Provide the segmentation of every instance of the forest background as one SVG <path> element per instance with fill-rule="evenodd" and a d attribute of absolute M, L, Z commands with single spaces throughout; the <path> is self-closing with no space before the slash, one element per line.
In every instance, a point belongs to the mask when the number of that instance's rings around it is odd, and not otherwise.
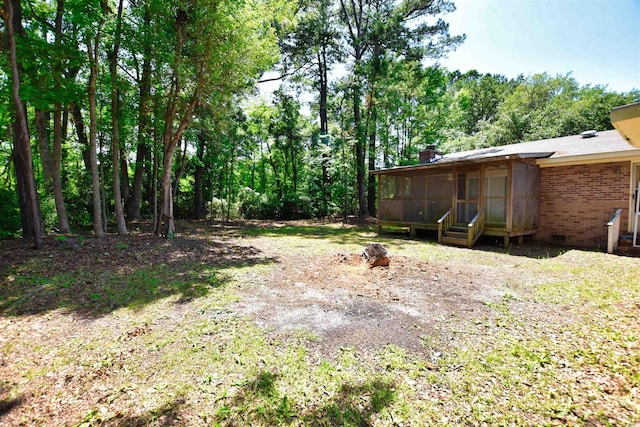
<path fill-rule="evenodd" d="M 44 233 L 91 229 L 99 237 L 109 230 L 124 236 L 133 220 L 152 219 L 155 232 L 169 237 L 176 233 L 174 218 L 275 218 L 282 219 L 375 214 L 376 181 L 367 170 L 417 163 L 419 151 L 432 144 L 444 153 L 574 134 L 590 129 L 612 129 L 608 114 L 612 107 L 640 101 L 640 91 L 612 92 L 605 86 L 580 85 L 571 75 L 538 74 L 513 78 L 428 65 L 464 43 L 464 35 L 450 34 L 445 18 L 456 6 L 445 0 L 329 0 L 289 2 L 282 0 L 55 0 L 4 0 L 0 92 L 0 221 L 0 238 L 22 234 L 40 247 Z M 257 96 L 256 86 L 268 70 L 280 84 L 270 102 Z M 300 99 L 311 99 L 308 108 Z"/>

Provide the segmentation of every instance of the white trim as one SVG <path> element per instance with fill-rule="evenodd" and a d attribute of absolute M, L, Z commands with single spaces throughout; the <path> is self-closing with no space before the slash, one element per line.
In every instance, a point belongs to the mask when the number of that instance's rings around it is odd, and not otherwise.
<path fill-rule="evenodd" d="M 636 148 L 628 150 L 604 153 L 599 153 L 547 158 L 537 159 L 536 162 L 541 168 L 583 164 L 605 163 L 622 160 L 629 161 L 640 161 L 640 154 Z"/>
<path fill-rule="evenodd" d="M 638 229 L 640 214 L 640 197 L 636 197 L 635 209 L 634 216 L 634 221 L 633 240 L 632 245 L 633 243 L 633 247 L 640 247 L 640 244 L 636 243 L 637 239 Z M 637 191 L 639 195 L 640 193 L 640 181 L 637 188 Z"/>
<path fill-rule="evenodd" d="M 631 184 L 630 182 L 631 193 L 629 199 L 629 223 L 628 227 L 629 231 L 633 231 L 633 239 L 632 243 L 634 247 L 640 247 L 640 244 L 636 244 L 638 231 L 640 212 L 640 163 L 631 163 Z M 636 199 L 634 200 L 634 195 Z"/>
<path fill-rule="evenodd" d="M 634 194 L 636 190 L 637 185 L 636 183 L 640 181 L 640 162 L 633 162 L 633 160 L 630 164 L 629 184 L 628 203 L 628 215 L 627 232 L 632 234 L 634 227 L 634 211 L 635 205 Z"/>

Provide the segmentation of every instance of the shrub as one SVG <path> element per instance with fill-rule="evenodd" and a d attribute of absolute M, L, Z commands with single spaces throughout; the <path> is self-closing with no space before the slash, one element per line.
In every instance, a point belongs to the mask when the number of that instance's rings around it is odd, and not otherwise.
<path fill-rule="evenodd" d="M 21 230 L 21 221 L 20 212 L 17 194 L 14 192 L 7 189 L 0 189 L 0 239 L 4 239 L 12 237 L 19 237 Z"/>
<path fill-rule="evenodd" d="M 219 199 L 214 197 L 211 201 L 207 203 L 207 209 L 209 213 L 211 219 L 225 220 L 230 219 L 236 219 L 240 218 L 239 205 L 237 202 L 233 203 L 229 206 L 228 202 L 223 199 Z"/>
<path fill-rule="evenodd" d="M 280 215 L 282 219 L 293 219 L 308 218 L 312 216 L 313 212 L 311 199 L 309 196 L 296 193 L 288 193 L 283 196 L 281 215 Z"/>
<path fill-rule="evenodd" d="M 55 203 L 53 196 L 40 196 L 40 206 L 45 233 L 46 232 L 57 229 L 58 225 L 57 218 L 57 214 L 56 210 Z"/>
<path fill-rule="evenodd" d="M 246 219 L 261 219 L 262 214 L 261 210 L 262 206 L 261 205 L 262 201 L 261 194 L 254 190 L 248 187 L 244 187 L 239 190 L 238 197 L 239 214 Z"/>

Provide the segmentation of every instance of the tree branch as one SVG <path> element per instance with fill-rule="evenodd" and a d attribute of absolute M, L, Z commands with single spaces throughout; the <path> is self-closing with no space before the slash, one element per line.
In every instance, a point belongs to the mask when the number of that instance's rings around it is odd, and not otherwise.
<path fill-rule="evenodd" d="M 296 74 L 297 73 L 301 70 L 309 67 L 308 63 L 300 66 L 293 70 L 289 72 L 286 72 L 277 77 L 265 79 L 261 79 L 257 81 L 258 84 L 263 83 L 274 81 L 282 80 L 287 77 L 289 77 Z"/>

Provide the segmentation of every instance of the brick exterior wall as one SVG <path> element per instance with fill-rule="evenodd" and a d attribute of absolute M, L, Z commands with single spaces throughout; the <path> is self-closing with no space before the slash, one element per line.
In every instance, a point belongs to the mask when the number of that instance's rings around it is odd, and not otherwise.
<path fill-rule="evenodd" d="M 617 208 L 624 208 L 621 220 L 621 232 L 627 232 L 629 214 L 628 210 L 631 166 L 629 162 L 613 162 L 608 163 L 540 168 L 540 201 L 538 234 L 534 237 L 538 240 L 575 246 L 598 248 L 606 248 L 607 240 L 607 223 Z"/>

